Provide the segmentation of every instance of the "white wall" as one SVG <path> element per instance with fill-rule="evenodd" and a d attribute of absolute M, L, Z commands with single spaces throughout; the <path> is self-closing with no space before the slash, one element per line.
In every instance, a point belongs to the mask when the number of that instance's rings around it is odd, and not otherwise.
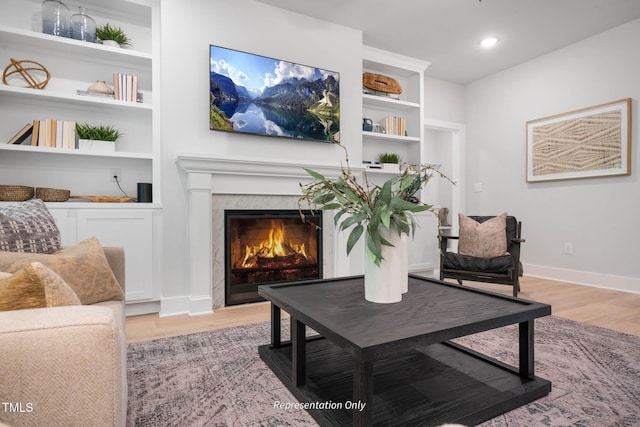
<path fill-rule="evenodd" d="M 459 84 L 433 78 L 425 76 L 425 83 L 424 88 L 425 94 L 424 99 L 425 105 L 424 110 L 425 118 L 455 123 L 465 123 L 465 119 L 464 115 L 465 111 L 465 87 Z M 427 69 L 426 74 L 430 71 Z"/>
<path fill-rule="evenodd" d="M 637 43 L 640 38 L 640 19 L 629 23 L 516 67 L 469 84 L 466 90 L 467 157 L 466 206 L 469 214 L 495 214 L 506 211 L 523 221 L 523 234 L 526 239 L 522 255 L 527 274 L 640 292 L 640 228 L 635 225 L 640 212 L 640 169 L 638 165 L 638 100 L 640 96 L 640 60 Z M 526 183 L 525 147 L 526 143 L 525 126 L 526 121 L 625 98 L 632 98 L 632 175 L 627 177 L 612 177 L 537 183 Z M 564 255 L 564 242 L 574 243 L 574 255 Z M 482 183 L 483 192 L 473 192 L 473 183 Z"/>
<path fill-rule="evenodd" d="M 162 189 L 164 204 L 164 297 L 173 297 L 188 294 L 188 255 L 187 203 L 184 178 L 175 165 L 175 154 L 187 152 L 274 159 L 285 158 L 299 161 L 301 165 L 322 162 L 338 164 L 343 158 L 343 150 L 331 144 L 223 133 L 209 130 L 208 90 L 209 45 L 212 44 L 339 72 L 341 97 L 341 140 L 349 149 L 354 164 L 361 161 L 360 131 L 362 111 L 360 91 L 361 81 L 362 38 L 361 32 L 303 16 L 250 0 L 225 1 L 221 0 L 191 0 L 182 2 L 162 0 L 161 10 L 162 20 L 161 60 L 162 64 Z"/>

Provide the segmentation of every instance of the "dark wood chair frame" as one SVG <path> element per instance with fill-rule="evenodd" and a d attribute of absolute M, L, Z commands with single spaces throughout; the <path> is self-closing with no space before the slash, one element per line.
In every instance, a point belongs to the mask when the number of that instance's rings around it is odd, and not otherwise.
<path fill-rule="evenodd" d="M 509 252 L 513 259 L 514 268 L 509 270 L 505 273 L 493 273 L 474 270 L 463 270 L 445 269 L 443 265 L 446 252 L 449 240 L 458 240 L 460 236 L 455 236 L 439 233 L 440 249 L 440 281 L 446 278 L 455 279 L 461 285 L 463 285 L 463 280 L 511 285 L 513 289 L 513 296 L 516 298 L 520 289 L 519 279 L 522 269 L 520 261 L 520 244 L 526 241 L 521 236 L 521 231 L 522 223 L 518 221 L 516 227 L 516 236 L 508 242 L 508 246 Z"/>

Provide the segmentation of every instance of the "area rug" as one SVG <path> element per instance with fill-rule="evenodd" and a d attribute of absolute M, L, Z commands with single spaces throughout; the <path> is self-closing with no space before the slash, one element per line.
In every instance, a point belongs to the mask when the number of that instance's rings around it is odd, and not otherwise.
<path fill-rule="evenodd" d="M 127 425 L 132 426 L 311 426 L 318 425 L 304 409 L 288 408 L 284 405 L 297 402 L 293 396 L 259 358 L 257 347 L 270 341 L 270 326 L 268 322 L 132 344 L 128 345 L 128 378 L 129 396 Z M 535 321 L 535 339 L 536 375 L 552 381 L 552 392 L 545 397 L 486 422 L 482 426 L 530 427 L 535 426 L 610 426 L 623 427 L 640 426 L 640 337 L 629 335 L 552 316 Z M 517 365 L 517 326 L 514 325 L 458 339 L 460 343 L 512 365 Z"/>

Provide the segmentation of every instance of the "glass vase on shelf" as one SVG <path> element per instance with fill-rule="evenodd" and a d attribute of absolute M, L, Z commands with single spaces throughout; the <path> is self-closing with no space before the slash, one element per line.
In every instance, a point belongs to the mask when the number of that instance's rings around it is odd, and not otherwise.
<path fill-rule="evenodd" d="M 60 1 L 56 0 L 45 0 L 42 4 L 42 29 L 43 33 L 64 37 L 70 37 L 70 12 L 68 7 Z"/>
<path fill-rule="evenodd" d="M 79 12 L 71 16 L 71 38 L 78 40 L 96 43 L 96 23 L 87 13 L 87 9 L 81 6 L 79 8 Z"/>

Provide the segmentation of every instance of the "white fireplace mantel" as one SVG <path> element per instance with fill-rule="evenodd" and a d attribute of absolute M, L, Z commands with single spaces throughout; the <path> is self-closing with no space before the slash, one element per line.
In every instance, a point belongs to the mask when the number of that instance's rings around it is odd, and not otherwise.
<path fill-rule="evenodd" d="M 184 313 L 192 315 L 211 313 L 213 309 L 212 273 L 213 269 L 212 238 L 212 195 L 252 195 L 297 196 L 301 194 L 300 183 L 310 182 L 311 178 L 303 169 L 309 168 L 327 177 L 335 178 L 341 175 L 340 165 L 318 164 L 302 164 L 292 161 L 238 157 L 222 157 L 208 154 L 180 153 L 176 155 L 176 162 L 180 170 L 186 174 L 186 190 L 188 194 L 189 254 L 189 276 L 190 296 L 163 299 L 162 311 L 164 315 Z M 361 172 L 365 168 L 351 168 L 355 173 Z"/>
<path fill-rule="evenodd" d="M 214 194 L 281 194 L 300 195 L 300 182 L 310 182 L 310 177 L 303 168 L 309 168 L 328 177 L 335 178 L 341 174 L 340 165 L 332 164 L 317 164 L 293 162 L 284 160 L 262 159 L 258 160 L 254 157 L 218 157 L 206 154 L 180 153 L 176 156 L 176 161 L 180 169 L 187 174 L 189 189 L 208 186 Z M 364 168 L 351 168 L 356 172 L 362 172 Z"/>

